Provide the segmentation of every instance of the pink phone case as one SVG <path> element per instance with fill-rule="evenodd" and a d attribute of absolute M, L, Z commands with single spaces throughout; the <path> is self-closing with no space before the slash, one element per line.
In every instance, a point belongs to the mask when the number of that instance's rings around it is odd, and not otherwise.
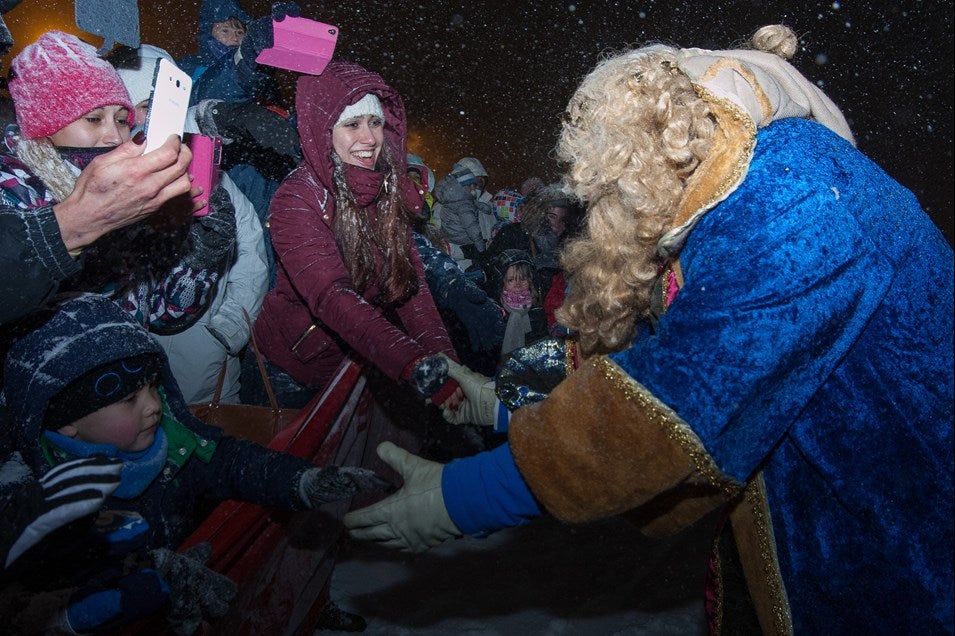
<path fill-rule="evenodd" d="M 332 57 L 337 42 L 339 29 L 335 26 L 300 17 L 289 16 L 280 21 L 273 21 L 274 47 L 263 50 L 256 58 L 257 63 L 308 74 L 319 75 L 325 68 Z"/>
<path fill-rule="evenodd" d="M 197 198 L 204 198 L 207 203 L 204 207 L 193 213 L 194 217 L 207 215 L 210 211 L 208 201 L 219 179 L 219 166 L 221 158 L 221 139 L 217 137 L 212 137 L 196 134 L 186 134 L 185 141 L 194 155 L 187 170 L 193 177 L 193 186 L 201 186 L 204 190 Z"/>

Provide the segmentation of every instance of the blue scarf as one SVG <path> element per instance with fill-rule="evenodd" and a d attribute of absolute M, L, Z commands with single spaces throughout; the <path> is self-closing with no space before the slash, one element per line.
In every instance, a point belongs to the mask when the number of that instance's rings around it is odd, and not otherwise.
<path fill-rule="evenodd" d="M 75 457 L 89 457 L 100 455 L 123 461 L 120 484 L 112 496 L 122 499 L 131 499 L 139 496 L 160 473 L 165 465 L 168 447 L 168 442 L 162 427 L 156 429 L 155 441 L 147 448 L 141 451 L 127 453 L 110 444 L 97 444 L 80 441 L 49 430 L 43 432 L 46 440 Z"/>

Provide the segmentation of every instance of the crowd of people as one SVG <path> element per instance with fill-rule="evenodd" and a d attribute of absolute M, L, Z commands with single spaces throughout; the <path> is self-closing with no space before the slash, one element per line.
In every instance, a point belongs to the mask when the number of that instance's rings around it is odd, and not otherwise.
<path fill-rule="evenodd" d="M 525 175 L 498 176 L 475 156 L 460 157 L 439 180 L 423 156 L 409 152 L 403 98 L 379 73 L 336 57 L 319 75 L 299 75 L 292 105 L 286 106 L 270 69 L 254 60 L 272 41 L 272 22 L 302 13 L 295 3 L 275 3 L 270 15 L 253 18 L 234 0 L 202 0 L 197 53 L 177 61 L 156 42 L 103 55 L 75 36 L 51 30 L 10 61 L 0 182 L 0 254 L 5 302 L 0 307 L 0 488 L 3 573 L 0 613 L 18 633 L 97 633 L 161 614 L 179 635 L 226 611 L 236 585 L 204 565 L 207 553 L 175 550 L 216 501 L 238 499 L 283 510 L 309 509 L 368 491 L 382 500 L 344 517 L 352 537 L 417 552 L 462 535 L 480 536 L 548 514 L 573 524 L 626 513 L 646 534 L 675 533 L 718 509 L 711 560 L 700 568 L 713 633 L 897 631 L 953 628 L 953 251 L 913 197 L 855 149 L 853 135 L 837 105 L 786 61 L 796 49 L 793 31 L 777 24 L 758 31 L 748 49 L 717 51 L 654 45 L 608 56 L 582 81 L 569 103 L 557 151 L 567 170 L 560 184 Z M 473 427 L 484 435 L 478 452 L 443 463 L 385 442 L 377 451 L 402 479 L 399 490 L 365 467 L 322 466 L 233 437 L 191 415 L 187 405 L 209 402 L 218 384 L 222 403 L 269 404 L 256 353 L 281 407 L 303 407 L 322 391 L 345 360 L 351 360 L 451 426 Z M 188 169 L 193 154 L 178 136 L 143 155 L 153 73 L 160 58 L 177 64 L 194 78 L 186 132 L 222 139 L 222 171 L 211 192 L 193 186 Z M 325 628 L 360 631 L 365 622 L 330 605 Z"/>

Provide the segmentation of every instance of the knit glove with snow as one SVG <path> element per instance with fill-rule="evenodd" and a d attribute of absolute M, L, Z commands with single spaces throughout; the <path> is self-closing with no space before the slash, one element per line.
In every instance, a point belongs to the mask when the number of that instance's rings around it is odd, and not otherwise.
<path fill-rule="evenodd" d="M 384 442 L 377 447 L 378 456 L 397 471 L 403 478 L 404 484 L 396 493 L 373 505 L 346 514 L 342 521 L 354 539 L 376 541 L 386 547 L 415 552 L 422 552 L 449 539 L 460 537 L 462 533 L 451 519 L 444 502 L 441 482 L 444 465 L 415 456 L 389 442 Z"/>
<path fill-rule="evenodd" d="M 309 509 L 331 502 L 346 499 L 360 492 L 367 491 L 386 491 L 392 488 L 392 484 L 381 478 L 372 470 L 356 467 L 326 466 L 328 467 L 310 469 L 302 473 L 298 486 L 301 499 Z"/>
<path fill-rule="evenodd" d="M 193 634 L 200 626 L 204 612 L 213 617 L 223 616 L 229 608 L 229 602 L 237 595 L 237 586 L 231 579 L 204 566 L 213 551 L 209 543 L 200 543 L 181 554 L 164 548 L 154 549 L 150 553 L 156 568 L 168 586 L 171 608 L 166 616 L 167 622 L 178 636 L 187 636 Z"/>
<path fill-rule="evenodd" d="M 210 212 L 204 216 L 195 217 L 189 232 L 189 240 L 190 250 L 183 260 L 185 265 L 198 269 L 213 269 L 218 267 L 232 251 L 236 238 L 235 210 L 228 193 L 221 185 L 216 187 L 209 198 Z"/>
<path fill-rule="evenodd" d="M 411 371 L 410 379 L 418 393 L 423 397 L 429 397 L 441 389 L 448 379 L 448 359 L 442 355 L 434 355 L 417 361 Z"/>
<path fill-rule="evenodd" d="M 38 480 L 42 491 L 43 501 L 40 513 L 24 530 L 9 549 L 4 567 L 8 567 L 27 550 L 52 531 L 94 512 L 100 508 L 104 500 L 119 486 L 122 463 L 117 460 L 94 456 L 72 460 L 58 465 Z M 11 466 L 4 464 L 4 471 L 11 470 Z"/>

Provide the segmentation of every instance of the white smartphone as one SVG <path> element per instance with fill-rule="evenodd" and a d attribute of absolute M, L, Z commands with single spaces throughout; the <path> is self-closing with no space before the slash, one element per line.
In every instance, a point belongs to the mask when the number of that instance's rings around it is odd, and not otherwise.
<path fill-rule="evenodd" d="M 159 147 L 168 140 L 170 135 L 176 135 L 182 138 L 191 93 L 192 83 L 191 77 L 167 59 L 161 57 L 157 64 L 145 126 L 146 142 L 144 153 L 147 153 Z"/>

